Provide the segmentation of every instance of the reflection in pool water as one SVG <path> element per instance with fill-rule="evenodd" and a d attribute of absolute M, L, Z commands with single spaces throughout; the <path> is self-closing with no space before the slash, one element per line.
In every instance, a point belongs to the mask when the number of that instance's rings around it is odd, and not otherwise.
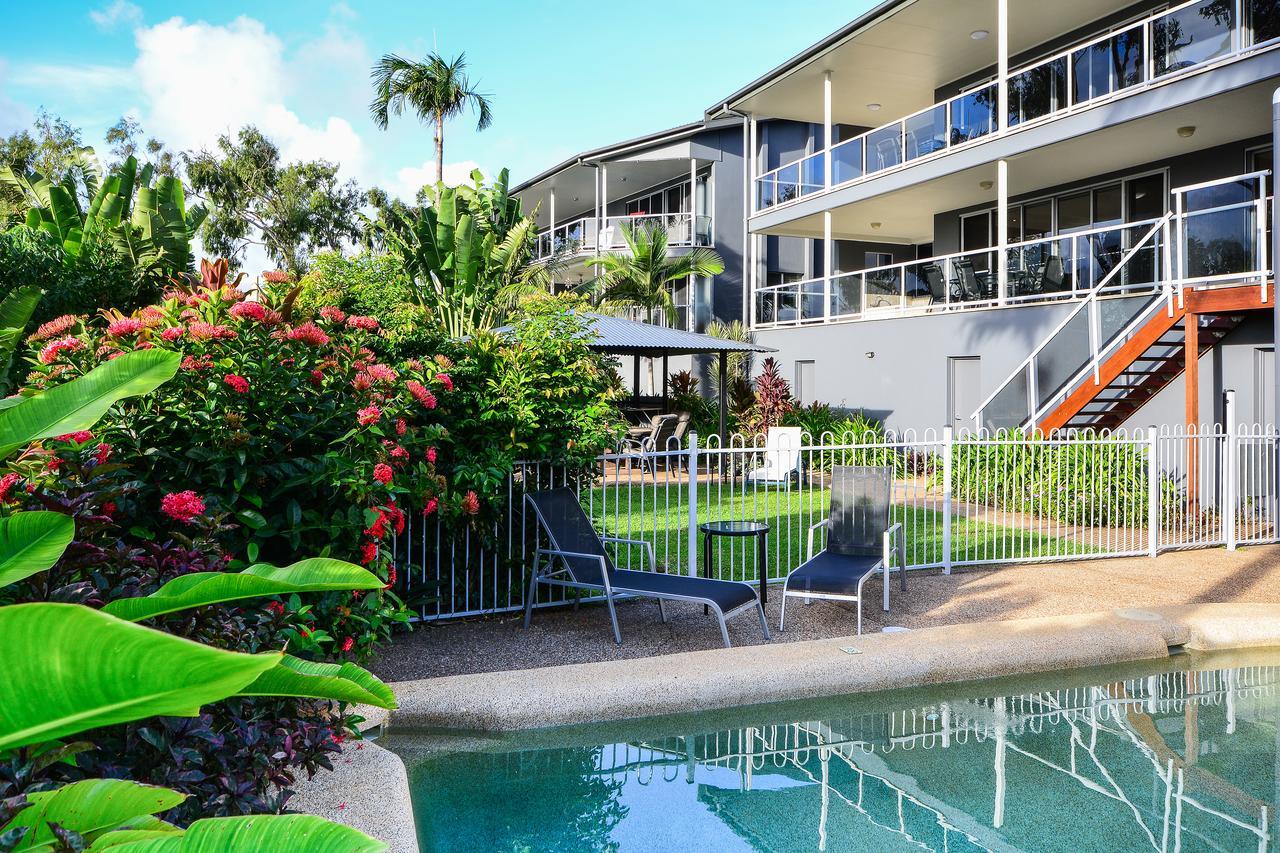
<path fill-rule="evenodd" d="M 785 706 L 630 723 L 612 732 L 565 729 L 514 736 L 476 751 L 419 751 L 403 738 L 390 744 L 407 756 L 423 850 L 1022 850 L 1271 850 L 1279 776 L 1280 667 L 1268 665 L 1164 671 L 1149 669 L 1063 680 L 1060 689 L 983 694 L 981 684 L 942 698 L 887 694 Z"/>

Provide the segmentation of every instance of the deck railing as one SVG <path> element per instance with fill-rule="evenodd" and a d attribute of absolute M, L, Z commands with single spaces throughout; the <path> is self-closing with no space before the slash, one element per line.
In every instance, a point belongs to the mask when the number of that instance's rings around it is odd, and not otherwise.
<path fill-rule="evenodd" d="M 1164 10 L 1117 31 L 1108 32 L 1010 72 L 1008 79 L 1008 131 L 1002 131 L 998 119 L 998 83 L 987 84 L 779 167 L 755 178 L 754 209 L 759 211 L 786 204 L 835 187 L 852 184 L 1000 135 L 1077 111 L 1275 43 L 1279 35 L 1268 2 L 1195 0 Z M 827 184 L 827 157 L 832 160 Z"/>
<path fill-rule="evenodd" d="M 624 233 L 626 229 L 660 228 L 666 231 L 669 246 L 679 247 L 708 246 L 712 244 L 711 217 L 685 212 L 677 213 L 628 215 L 607 217 L 602 220 L 592 217 L 579 218 L 544 231 L 538 235 L 537 258 L 544 259 L 558 253 L 573 255 L 590 254 L 596 251 L 616 251 L 627 247 Z"/>

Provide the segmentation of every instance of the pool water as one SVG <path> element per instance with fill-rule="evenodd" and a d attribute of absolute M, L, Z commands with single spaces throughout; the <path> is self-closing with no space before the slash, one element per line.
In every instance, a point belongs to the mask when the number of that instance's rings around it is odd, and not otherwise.
<path fill-rule="evenodd" d="M 991 850 L 1270 851 L 1280 784 L 1280 650 L 1245 656 L 1175 658 L 1134 666 L 1063 673 L 1048 679 L 972 683 L 933 691 L 884 693 L 595 726 L 508 734 L 490 738 L 395 734 L 384 741 L 406 758 L 423 851 L 734 850 L 800 851 Z"/>

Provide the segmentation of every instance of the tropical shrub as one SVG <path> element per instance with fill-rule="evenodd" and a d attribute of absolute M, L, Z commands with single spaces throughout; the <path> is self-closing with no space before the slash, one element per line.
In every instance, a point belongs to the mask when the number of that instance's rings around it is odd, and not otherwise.
<path fill-rule="evenodd" d="M 671 406 L 676 411 L 687 411 L 691 415 L 689 429 L 698 435 L 700 444 L 705 444 L 709 436 L 719 433 L 719 413 L 718 402 L 702 396 L 699 390 L 699 380 L 688 371 L 672 372 L 668 379 Z M 726 429 L 729 433 L 733 433 L 736 419 L 729 413 Z"/>
<path fill-rule="evenodd" d="M 742 416 L 742 425 L 752 433 L 765 433 L 769 427 L 781 425 L 783 418 L 795 407 L 790 384 L 782 375 L 776 360 L 772 358 L 766 358 L 762 363 L 760 372 L 754 379 L 754 400 L 751 406 Z"/>
<path fill-rule="evenodd" d="M 366 345 L 376 339 L 380 324 L 373 318 L 328 309 L 314 322 L 289 322 L 290 294 L 270 287 L 253 303 L 232 286 L 171 288 L 164 301 L 126 316 L 115 314 L 95 321 L 64 317 L 38 333 L 32 346 L 33 388 L 55 385 L 121 353 L 151 348 L 184 352 L 178 376 L 154 394 L 111 411 L 99 429 L 100 438 L 131 462 L 138 480 L 138 501 L 156 508 L 165 494 L 184 495 L 227 523 L 215 535 L 236 568 L 260 560 L 283 562 L 299 551 L 361 562 L 390 584 L 397 578 L 385 545 L 411 512 L 439 513 L 462 521 L 475 511 L 476 497 L 451 491 L 440 471 L 452 449 L 435 405 L 453 389 L 447 358 L 390 366 L 380 362 Z M 320 622 L 311 636 L 294 638 L 291 648 L 321 648 L 363 658 L 408 615 L 391 591 L 327 595 L 314 604 Z M 160 533 L 143 519 L 138 535 L 156 537 Z"/>

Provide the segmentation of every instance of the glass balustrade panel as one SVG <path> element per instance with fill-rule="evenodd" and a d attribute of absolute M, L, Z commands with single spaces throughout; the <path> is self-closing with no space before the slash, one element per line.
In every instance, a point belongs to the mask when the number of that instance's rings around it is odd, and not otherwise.
<path fill-rule="evenodd" d="M 1208 0 L 1175 11 L 1155 20 L 1152 25 L 1153 51 L 1156 77 L 1201 65 L 1227 55 L 1233 50 L 1235 23 L 1235 3 L 1222 0 Z"/>
<path fill-rule="evenodd" d="M 838 144 L 831 152 L 832 160 L 832 180 L 834 184 L 839 184 L 859 178 L 863 175 L 863 156 L 864 140 L 861 136 Z"/>
<path fill-rule="evenodd" d="M 898 123 L 872 131 L 866 135 L 866 171 L 870 174 L 902 164 L 902 124 Z"/>
<path fill-rule="evenodd" d="M 946 148 L 947 139 L 946 104 L 941 104 L 929 110 L 906 119 L 903 124 L 905 128 L 905 152 L 908 162 Z"/>

